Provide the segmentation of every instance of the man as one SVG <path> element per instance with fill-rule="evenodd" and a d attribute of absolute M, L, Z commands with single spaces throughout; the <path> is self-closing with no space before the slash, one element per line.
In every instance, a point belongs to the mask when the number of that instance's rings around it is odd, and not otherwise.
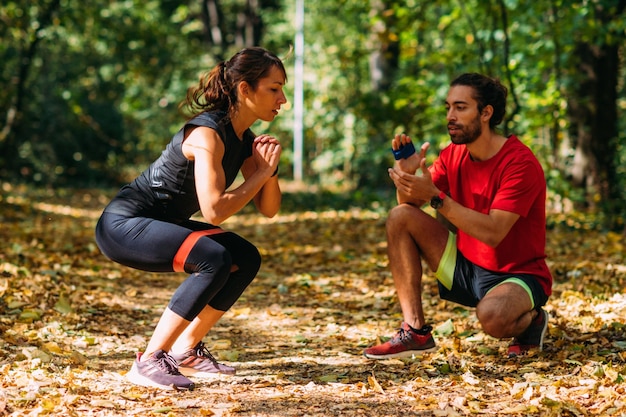
<path fill-rule="evenodd" d="M 549 317 L 543 308 L 551 292 L 552 278 L 545 261 L 545 209 L 546 187 L 543 170 L 535 156 L 516 136 L 505 137 L 496 132 L 496 126 L 502 122 L 505 112 L 507 89 L 497 80 L 478 74 L 462 74 L 452 82 L 446 101 L 448 130 L 452 143 L 445 148 L 430 168 L 426 167 L 425 154 L 428 148 L 426 143 L 417 154 L 407 135 L 396 135 L 392 142 L 392 149 L 397 160 L 389 174 L 396 187 L 398 205 L 389 212 L 387 226 L 388 257 L 404 320 L 398 333 L 385 343 L 365 349 L 364 356 L 373 359 L 405 357 L 435 348 L 431 327 L 426 323 L 421 301 L 422 260 L 436 273 L 441 298 L 476 308 L 477 317 L 486 333 L 497 338 L 514 338 L 508 350 L 509 357 L 520 355 L 533 348 L 541 349 Z M 427 202 L 457 229 L 457 233 L 450 232 L 441 222 L 419 208 Z"/>

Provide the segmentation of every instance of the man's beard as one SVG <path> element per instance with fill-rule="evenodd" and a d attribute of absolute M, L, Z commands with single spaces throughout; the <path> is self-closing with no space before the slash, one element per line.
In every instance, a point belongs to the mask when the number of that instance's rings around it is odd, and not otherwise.
<path fill-rule="evenodd" d="M 472 121 L 470 125 L 466 127 L 462 125 L 448 124 L 448 127 L 452 126 L 460 130 L 460 132 L 454 134 L 450 134 L 450 136 L 452 143 L 460 145 L 463 144 L 469 144 L 475 141 L 482 133 L 482 128 L 480 124 L 480 119 L 477 117 Z"/>

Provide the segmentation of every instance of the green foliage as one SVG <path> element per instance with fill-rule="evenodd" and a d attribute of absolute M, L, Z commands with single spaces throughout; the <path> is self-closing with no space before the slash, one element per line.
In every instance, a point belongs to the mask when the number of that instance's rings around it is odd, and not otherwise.
<path fill-rule="evenodd" d="M 443 104 L 450 80 L 461 72 L 479 71 L 501 78 L 510 91 L 508 118 L 502 127 L 504 133 L 515 133 L 538 153 L 545 167 L 550 187 L 561 197 L 586 200 L 591 197 L 571 187 L 564 173 L 574 154 L 569 134 L 568 103 L 586 73 L 579 70 L 576 43 L 621 47 L 620 81 L 626 77 L 623 53 L 626 26 L 622 0 L 575 0 L 482 2 L 478 0 L 425 2 L 413 0 L 320 0 L 305 3 L 304 99 L 305 173 L 306 182 L 354 189 L 390 187 L 386 169 L 392 162 L 388 144 L 394 133 L 407 132 L 417 142 L 431 142 L 431 158 L 448 142 Z M 290 77 L 285 91 L 290 95 L 295 82 L 290 51 L 294 41 L 295 1 L 262 0 L 254 10 L 245 0 L 220 0 L 218 16 L 210 13 L 205 2 L 162 0 L 120 1 L 43 0 L 39 2 L 5 1 L 0 7 L 0 125 L 1 175 L 35 182 L 60 184 L 126 181 L 145 167 L 159 152 L 182 122 L 176 106 L 200 74 L 245 45 L 260 44 L 284 56 Z M 292 102 L 275 122 L 255 125 L 255 132 L 271 131 L 283 141 L 283 177 L 293 162 Z M 617 84 L 619 123 L 614 145 L 617 188 L 624 189 L 626 149 L 625 86 Z"/>
<path fill-rule="evenodd" d="M 51 24 L 40 29 L 43 10 L 56 2 L 49 0 L 40 4 L 9 3 L 0 7 L 0 17 L 10 30 L 1 32 L 0 58 L 4 63 L 0 80 L 5 87 L 0 94 L 0 115 L 8 114 L 16 94 L 15 78 L 25 55 L 36 39 L 36 55 L 29 63 L 24 76 L 26 100 L 19 113 L 20 125 L 13 133 L 14 138 L 0 139 L 0 147 L 12 151 L 3 155 L 3 176 L 18 172 L 21 178 L 41 183 L 96 183 L 104 181 L 126 181 L 149 163 L 159 152 L 183 120 L 176 109 L 187 88 L 197 80 L 200 73 L 210 69 L 218 60 L 230 55 L 238 48 L 235 32 L 229 32 L 221 44 L 207 48 L 203 39 L 200 3 L 181 4 L 177 2 L 154 0 L 140 2 L 95 0 L 87 3 L 75 0 L 67 0 L 54 10 Z M 222 5 L 229 10 L 241 13 L 244 2 L 233 0 Z M 238 14 L 227 14 L 222 26 L 234 27 Z M 276 9 L 276 4 L 267 1 L 269 11 Z"/>

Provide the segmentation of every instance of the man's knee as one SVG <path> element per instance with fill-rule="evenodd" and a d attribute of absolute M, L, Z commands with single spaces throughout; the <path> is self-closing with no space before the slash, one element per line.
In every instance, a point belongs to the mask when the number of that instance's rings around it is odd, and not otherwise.
<path fill-rule="evenodd" d="M 414 206 L 407 204 L 401 204 L 391 209 L 388 215 L 386 222 L 386 230 L 407 230 L 407 224 L 416 222 L 420 213 L 423 213 L 421 209 L 417 208 Z"/>
<path fill-rule="evenodd" d="M 492 289 L 480 302 L 477 306 L 476 311 L 477 316 L 485 332 L 490 335 L 497 338 L 503 338 L 516 336 L 519 332 L 520 320 L 523 316 L 532 310 L 533 306 L 528 293 L 518 283 L 505 282 Z"/>
<path fill-rule="evenodd" d="M 480 302 L 476 308 L 476 314 L 484 332 L 493 337 L 500 338 L 512 337 L 512 323 L 508 314 L 503 309 L 501 305 L 496 303 L 486 303 Z"/>
<path fill-rule="evenodd" d="M 505 323 L 503 322 L 502 318 L 493 312 L 487 309 L 477 307 L 476 314 L 484 332 L 493 337 L 497 338 L 501 338 L 505 337 L 504 328 Z"/>
<path fill-rule="evenodd" d="M 392 209 L 389 213 L 386 224 L 387 241 L 394 241 L 401 236 L 410 235 L 413 240 L 418 247 L 423 247 L 423 245 L 428 245 L 432 247 L 438 247 L 442 245 L 441 250 L 445 247 L 449 233 L 445 227 L 432 216 L 421 209 L 415 206 L 408 204 L 400 204 Z"/>
<path fill-rule="evenodd" d="M 388 215 L 388 222 L 392 222 L 403 221 L 415 210 L 415 207 L 405 204 L 401 204 L 396 206 L 391 209 Z"/>

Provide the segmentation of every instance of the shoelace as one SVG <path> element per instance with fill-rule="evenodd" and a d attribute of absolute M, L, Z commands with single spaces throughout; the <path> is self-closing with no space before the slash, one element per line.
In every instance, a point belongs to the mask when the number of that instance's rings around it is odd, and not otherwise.
<path fill-rule="evenodd" d="M 218 363 L 217 361 L 210 352 L 203 342 L 200 342 L 196 350 L 196 354 L 197 356 L 206 358 L 216 364 Z"/>
<path fill-rule="evenodd" d="M 404 344 L 406 344 L 407 341 L 411 341 L 412 339 L 408 331 L 400 327 L 399 331 L 396 336 L 393 337 L 393 341 L 396 342 L 398 341 Z"/>
<path fill-rule="evenodd" d="M 403 327 L 399 328 L 399 333 L 392 339 L 395 341 L 399 340 L 400 342 L 404 344 L 412 342 L 415 343 L 410 330 L 405 330 Z M 429 331 L 433 330 L 431 326 L 425 326 L 421 329 L 424 329 L 428 331 Z M 417 332 L 418 336 L 423 336 L 418 333 Z"/>
<path fill-rule="evenodd" d="M 169 354 L 163 353 L 163 355 L 159 358 L 154 359 L 156 366 L 161 370 L 169 374 L 174 375 L 180 375 L 180 372 L 178 370 L 178 366 L 176 362 Z"/>

